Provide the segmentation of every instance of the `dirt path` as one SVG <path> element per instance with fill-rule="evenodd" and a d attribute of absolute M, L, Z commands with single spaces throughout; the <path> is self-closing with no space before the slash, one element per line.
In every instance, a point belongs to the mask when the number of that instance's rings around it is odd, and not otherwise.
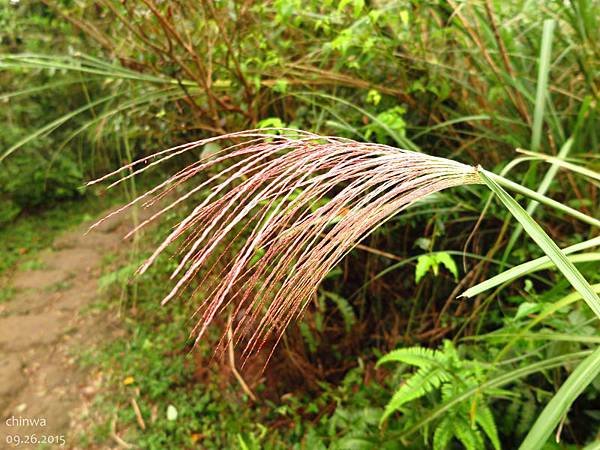
<path fill-rule="evenodd" d="M 77 421 L 82 405 L 88 402 L 97 391 L 93 373 L 80 368 L 76 362 L 78 356 L 102 340 L 114 338 L 120 334 L 118 324 L 106 313 L 89 311 L 87 307 L 99 298 L 98 283 L 103 255 L 128 247 L 121 238 L 132 224 L 122 216 L 108 221 L 86 236 L 83 235 L 90 223 L 83 224 L 56 239 L 52 247 L 39 255 L 39 270 L 17 271 L 12 280 L 16 293 L 11 300 L 0 305 L 0 411 L 2 419 L 0 426 L 0 448 L 38 448 L 40 442 L 65 442 L 62 448 L 76 448 L 76 437 L 72 435 L 73 425 Z M 22 444 L 16 447 L 6 440 L 15 442 L 15 435 L 20 437 Z M 60 448 L 56 443 L 42 448 Z"/>

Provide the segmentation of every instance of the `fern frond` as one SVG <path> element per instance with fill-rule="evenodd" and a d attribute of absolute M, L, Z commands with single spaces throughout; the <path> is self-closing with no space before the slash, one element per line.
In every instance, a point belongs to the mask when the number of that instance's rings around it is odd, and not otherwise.
<path fill-rule="evenodd" d="M 348 300 L 341 296 L 335 293 L 331 292 L 326 292 L 325 295 L 327 298 L 333 301 L 341 314 L 343 319 L 346 332 L 349 332 L 356 322 L 356 315 L 353 309 Z"/>
<path fill-rule="evenodd" d="M 517 427 L 517 434 L 523 434 L 529 430 L 535 419 L 537 411 L 537 404 L 533 395 L 528 391 L 524 391 L 524 395 L 527 397 L 522 403 L 519 420 Z"/>
<path fill-rule="evenodd" d="M 452 439 L 454 435 L 453 430 L 453 419 L 454 418 L 450 417 L 443 420 L 437 427 L 434 433 L 433 440 L 433 450 L 445 450 L 448 445 Z"/>
<path fill-rule="evenodd" d="M 446 383 L 441 386 L 441 393 L 442 401 L 445 402 L 449 401 L 462 391 L 467 389 L 466 385 L 463 389 L 463 386 L 458 386 L 454 383 Z M 453 376 L 461 376 L 460 371 Z"/>
<path fill-rule="evenodd" d="M 485 405 L 478 405 L 475 416 L 475 421 L 481 428 L 487 436 L 491 442 L 495 450 L 500 450 L 501 446 L 495 422 L 494 417 L 490 409 Z"/>
<path fill-rule="evenodd" d="M 463 445 L 465 446 L 466 450 L 480 450 L 485 448 L 483 440 L 481 435 L 477 429 L 473 429 L 468 423 L 465 419 L 456 416 L 453 422 L 454 428 L 454 434 Z"/>
<path fill-rule="evenodd" d="M 405 348 L 394 350 L 385 355 L 378 360 L 376 367 L 380 366 L 382 364 L 390 362 L 399 362 L 419 367 L 421 369 L 430 367 L 441 363 L 440 353 L 434 350 L 417 346 L 413 347 Z"/>
<path fill-rule="evenodd" d="M 380 422 L 383 423 L 391 414 L 399 409 L 403 404 L 421 397 L 434 390 L 439 388 L 444 381 L 448 381 L 450 377 L 446 371 L 440 367 L 426 367 L 420 369 L 405 382 L 394 394 L 386 406 Z"/>

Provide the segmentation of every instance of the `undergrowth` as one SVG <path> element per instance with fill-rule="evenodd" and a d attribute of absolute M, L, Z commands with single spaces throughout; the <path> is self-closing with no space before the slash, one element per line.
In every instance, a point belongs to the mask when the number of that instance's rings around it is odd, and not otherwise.
<path fill-rule="evenodd" d="M 438 352 L 422 347 L 400 349 L 385 355 L 378 349 L 362 353 L 341 376 L 317 381 L 317 388 L 288 385 L 276 362 L 293 354 L 285 341 L 261 378 L 249 382 L 258 401 L 253 401 L 234 377 L 227 358 L 215 357 L 214 348 L 220 333 L 215 329 L 193 349 L 189 320 L 194 305 L 180 300 L 157 310 L 156 305 L 168 291 L 168 277 L 176 263 L 168 253 L 144 275 L 131 281 L 130 274 L 115 276 L 124 266 L 111 257 L 101 280 L 107 296 L 100 306 L 121 316 L 126 335 L 100 349 L 91 351 L 83 360 L 101 369 L 107 390 L 96 399 L 94 432 L 81 437 L 83 445 L 107 445 L 113 441 L 112 429 L 126 442 L 145 448 L 205 448 L 392 449 L 447 448 L 448 443 L 461 443 L 468 449 L 482 449 L 486 440 L 495 449 L 523 438 L 539 412 L 538 401 L 546 402 L 554 385 L 564 376 L 560 366 L 578 363 L 591 342 L 596 342 L 593 314 L 570 294 L 567 282 L 559 282 L 549 291 L 538 292 L 531 278 L 523 279 L 524 304 L 519 297 L 509 298 L 502 315 L 495 318 L 500 326 L 492 333 L 466 338 L 454 344 L 448 340 Z M 597 416 L 598 386 L 596 380 L 573 406 L 563 433 L 592 438 L 595 427 L 579 427 L 579 416 L 600 426 Z M 305 338 L 305 352 L 316 357 L 330 348 L 310 343 L 318 339 L 318 308 L 306 317 L 307 329 L 295 325 L 288 334 L 301 333 Z M 164 224 L 146 233 L 145 248 L 131 267 L 137 267 L 168 226 Z M 593 284 L 600 281 L 593 264 L 580 267 Z M 440 411 L 440 404 L 464 394 L 464 401 L 450 404 Z M 580 448 L 574 445 L 548 443 L 544 448 Z M 134 398 L 144 423 L 144 430 L 132 404 Z M 252 370 L 242 373 L 249 381 L 254 375 Z M 505 353 L 521 356 L 503 360 Z M 422 427 L 424 419 L 436 425 Z M 125 303 L 117 301 L 126 290 Z M 401 419 L 391 417 L 392 412 L 400 413 Z M 323 289 L 323 299 L 332 295 Z M 409 366 L 421 368 L 414 374 Z M 394 368 L 391 362 L 404 363 Z M 398 385 L 400 389 L 389 399 Z"/>

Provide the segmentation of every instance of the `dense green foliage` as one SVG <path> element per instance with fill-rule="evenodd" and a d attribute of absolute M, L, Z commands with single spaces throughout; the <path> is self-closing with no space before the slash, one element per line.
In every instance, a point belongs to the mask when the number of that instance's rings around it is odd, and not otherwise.
<path fill-rule="evenodd" d="M 0 218 L 3 271 L 11 265 L 22 246 L 3 237 L 40 223 L 30 217 L 94 199 L 82 182 L 156 150 L 214 134 L 256 127 L 291 127 L 388 144 L 484 166 L 537 193 L 541 202 L 518 199 L 561 249 L 598 237 L 600 162 L 599 155 L 600 3 L 594 0 L 544 1 L 370 1 L 174 2 L 98 0 L 91 2 L 6 2 L 0 6 L 2 133 L 0 137 Z M 417 204 L 370 235 L 328 277 L 301 322 L 291 327 L 262 375 L 260 357 L 241 372 L 258 399 L 254 401 L 240 388 L 228 361 L 211 358 L 220 330 L 191 352 L 189 316 L 196 308 L 182 299 L 159 310 L 173 260 L 167 260 L 132 284 L 126 283 L 152 242 L 120 267 L 110 263 L 100 283 L 107 293 L 109 309 L 124 307 L 127 338 L 85 356 L 85 360 L 110 374 L 97 406 L 101 424 L 81 444 L 106 444 L 113 412 L 127 431 L 124 439 L 145 448 L 492 448 L 517 448 L 559 387 L 600 343 L 598 319 L 554 265 L 529 266 L 509 277 L 504 270 L 544 255 L 507 210 L 481 186 L 445 191 Z M 600 381 L 595 374 L 571 406 L 568 415 L 543 428 L 562 443 L 549 439 L 546 448 L 580 448 L 600 438 Z M 563 267 L 574 263 L 596 292 L 600 292 L 600 255 L 592 250 L 598 240 L 572 250 Z M 138 430 L 133 409 L 124 408 L 135 389 L 143 417 L 157 417 L 147 430 Z M 456 299 L 465 289 L 496 276 L 501 277 L 466 299 Z M 191 155 L 170 163 L 175 169 L 198 155 Z M 548 207 L 545 197 L 555 199 L 563 208 Z M 128 183 L 126 196 L 134 195 L 137 186 Z M 576 217 L 563 207 L 579 210 Z"/>

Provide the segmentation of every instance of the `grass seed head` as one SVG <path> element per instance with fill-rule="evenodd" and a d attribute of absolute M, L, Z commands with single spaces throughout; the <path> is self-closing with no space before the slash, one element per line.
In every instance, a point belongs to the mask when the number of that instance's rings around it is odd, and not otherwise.
<path fill-rule="evenodd" d="M 243 356 L 247 357 L 274 339 L 277 343 L 287 326 L 300 317 L 307 303 L 330 270 L 368 234 L 413 203 L 445 188 L 481 182 L 475 168 L 450 160 L 381 145 L 291 130 L 278 130 L 279 135 L 265 134 L 265 130 L 253 130 L 198 141 L 168 149 L 124 167 L 100 179 L 128 171 L 119 182 L 179 155 L 217 140 L 232 140 L 235 144 L 190 165 L 115 212 L 140 202 L 149 205 L 162 198 L 170 200 L 163 208 L 136 228 L 141 228 L 196 194 L 205 196 L 173 229 L 138 271 L 143 273 L 167 247 L 180 242 L 180 260 L 172 275 L 174 283 L 163 304 L 182 292 L 197 277 L 202 278 L 197 324 L 193 330 L 198 341 L 218 315 L 231 307 L 234 342 L 243 344 Z M 166 195 L 183 184 L 190 190 L 176 198 Z M 218 345 L 222 349 L 226 343 L 225 336 Z"/>

